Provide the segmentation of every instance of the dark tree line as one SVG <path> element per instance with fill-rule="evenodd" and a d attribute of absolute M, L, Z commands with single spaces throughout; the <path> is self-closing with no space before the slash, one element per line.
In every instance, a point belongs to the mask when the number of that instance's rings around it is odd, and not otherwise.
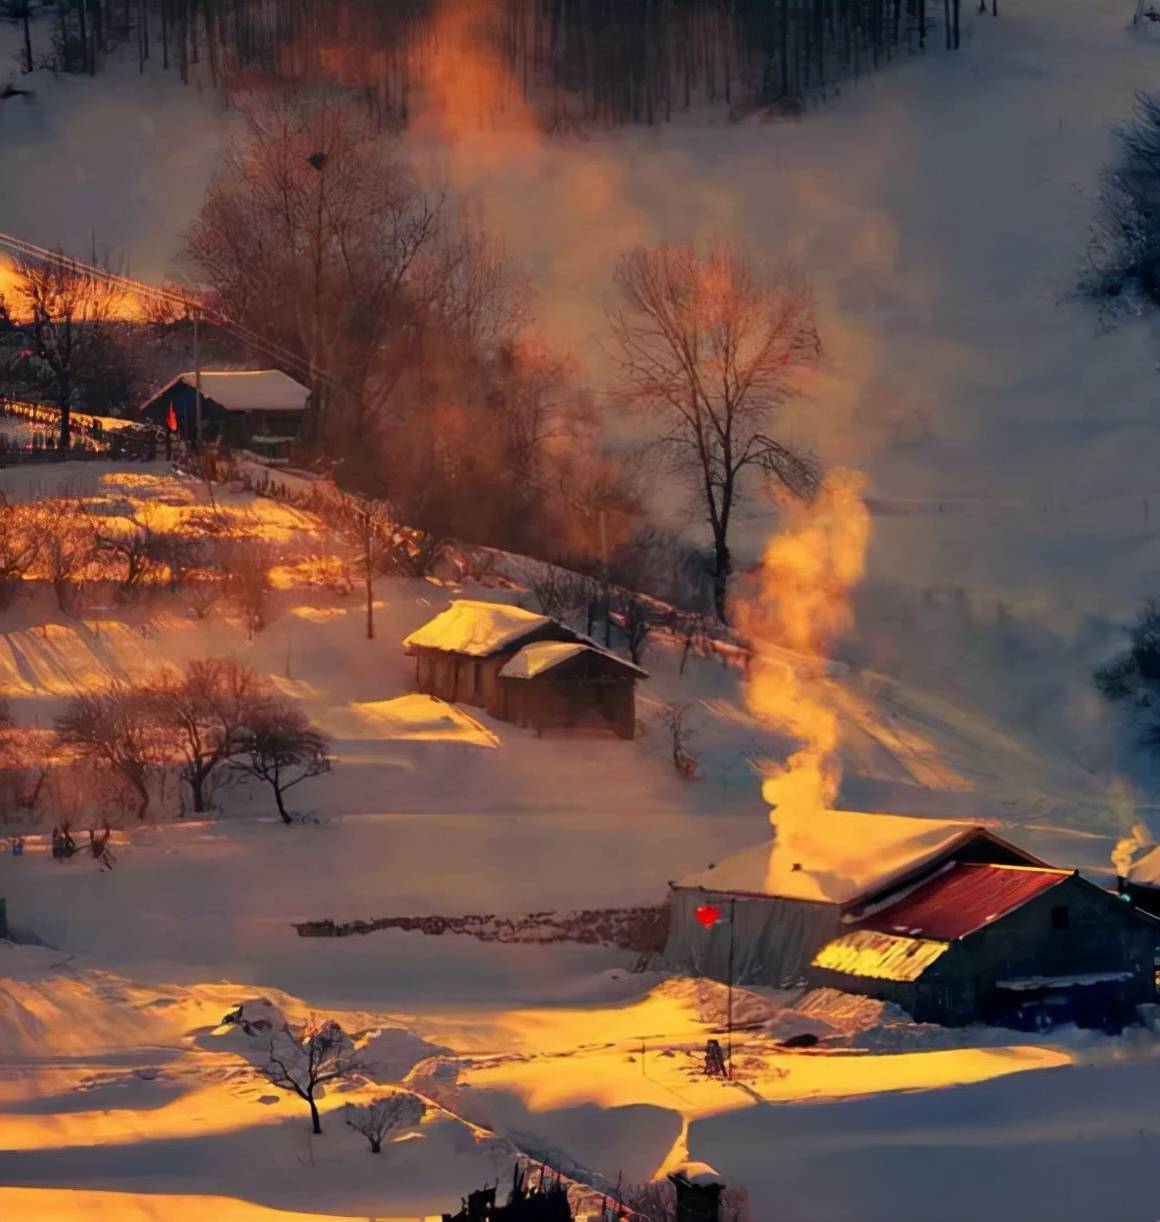
<path fill-rule="evenodd" d="M 775 106 L 791 111 L 817 89 L 874 69 L 900 51 L 925 49 L 930 19 L 925 0 L 495 0 L 487 14 L 485 36 L 523 97 L 541 110 L 549 126 L 565 123 L 661 122 L 701 97 L 736 106 Z M 415 88 L 433 57 L 446 50 L 435 33 L 435 0 L 350 0 L 284 0 L 258 5 L 249 0 L 60 0 L 56 12 L 51 63 L 62 71 L 95 73 L 114 46 L 134 46 L 141 66 L 156 59 L 187 81 L 195 74 L 229 90 L 268 78 L 325 78 L 360 91 L 382 121 L 405 122 Z M 958 0 L 943 0 L 946 46 L 958 46 Z"/>
<path fill-rule="evenodd" d="M 1096 300 L 1104 310 L 1114 310 L 1127 304 L 1142 303 L 1160 304 L 1160 99 L 1153 95 L 1138 93 L 1132 118 L 1116 129 L 1119 156 L 1104 172 L 1088 247 L 1088 263 L 1081 277 L 1081 290 Z"/>

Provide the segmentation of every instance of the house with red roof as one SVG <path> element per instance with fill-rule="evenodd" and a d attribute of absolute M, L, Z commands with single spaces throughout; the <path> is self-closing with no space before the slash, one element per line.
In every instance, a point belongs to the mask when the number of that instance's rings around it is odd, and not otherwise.
<path fill-rule="evenodd" d="M 811 961 L 811 981 L 896 1003 L 918 1020 L 956 1026 L 974 1022 L 1050 1024 L 1053 1005 L 1063 1018 L 1098 1027 L 1130 1014 L 1135 1005 L 1156 1000 L 1156 961 L 1160 947 L 1160 924 L 1115 894 L 1071 871 L 1035 865 L 948 861 L 913 887 L 845 914 L 842 932 L 819 949 Z"/>
<path fill-rule="evenodd" d="M 956 1025 L 979 1021 L 1009 1023 L 1052 1011 L 1060 1018 L 1100 1026 L 1139 1003 L 1158 1001 L 1156 981 L 1160 966 L 1160 921 L 1073 870 L 1057 869 L 983 825 L 891 814 L 831 811 L 775 812 L 769 839 L 670 884 L 670 924 L 664 959 L 676 969 L 722 981 L 778 987 L 828 986 L 893 1002 L 920 1020 Z"/>

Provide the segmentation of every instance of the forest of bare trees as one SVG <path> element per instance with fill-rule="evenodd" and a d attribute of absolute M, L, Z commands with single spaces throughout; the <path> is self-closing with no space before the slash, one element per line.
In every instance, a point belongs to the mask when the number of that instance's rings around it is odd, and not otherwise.
<path fill-rule="evenodd" d="M 662 122 L 700 98 L 735 107 L 775 106 L 792 112 L 812 93 L 841 79 L 873 70 L 899 52 L 926 48 L 930 17 L 922 0 L 545 0 L 467 0 L 474 10 L 484 11 L 494 49 L 523 96 L 552 123 Z M 447 51 L 434 31 L 440 0 L 403 0 L 387 5 L 374 0 L 286 0 L 274 5 L 241 0 L 61 0 L 50 47 L 38 58 L 62 71 L 96 73 L 113 47 L 134 47 L 141 67 L 156 60 L 185 79 L 207 80 L 228 90 L 257 80 L 323 78 L 359 91 L 380 121 L 404 122 L 431 58 Z M 958 0 L 943 4 L 947 46 L 957 45 Z"/>

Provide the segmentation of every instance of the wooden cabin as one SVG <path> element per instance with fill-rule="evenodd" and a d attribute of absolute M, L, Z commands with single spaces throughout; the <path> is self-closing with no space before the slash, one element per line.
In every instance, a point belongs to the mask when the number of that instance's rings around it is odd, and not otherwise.
<path fill-rule="evenodd" d="M 589 727 L 610 729 L 623 739 L 635 736 L 635 683 L 648 674 L 555 619 L 511 605 L 472 600 L 454 600 L 447 609 L 404 639 L 404 648 L 415 657 L 417 690 L 448 701 L 481 707 L 498 719 L 543 731 Z"/>
<path fill-rule="evenodd" d="M 310 399 L 310 391 L 280 370 L 255 371 L 201 371 L 202 433 L 207 442 L 217 441 L 229 448 L 251 448 L 263 453 L 284 456 L 292 441 L 301 435 Z M 180 374 L 149 399 L 139 410 L 140 419 L 165 428 L 172 410 L 179 435 L 190 442 L 196 438 L 196 375 L 189 372 Z"/>

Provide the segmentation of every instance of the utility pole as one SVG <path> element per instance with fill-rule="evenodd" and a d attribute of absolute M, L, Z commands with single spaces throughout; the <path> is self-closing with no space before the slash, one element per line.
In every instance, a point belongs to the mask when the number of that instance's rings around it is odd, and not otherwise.
<path fill-rule="evenodd" d="M 733 1074 L 733 986 L 734 964 L 735 899 L 730 899 L 729 942 L 727 977 L 727 1077 L 732 1080 Z"/>
<path fill-rule="evenodd" d="M 606 523 L 606 511 L 602 506 L 599 511 L 599 523 L 602 569 L 603 591 L 604 644 L 607 649 L 611 647 L 611 602 Z"/>
<path fill-rule="evenodd" d="M 202 397 L 199 331 L 200 311 L 196 309 L 193 312 L 193 347 L 195 390 L 195 449 L 200 458 L 202 452 Z"/>

